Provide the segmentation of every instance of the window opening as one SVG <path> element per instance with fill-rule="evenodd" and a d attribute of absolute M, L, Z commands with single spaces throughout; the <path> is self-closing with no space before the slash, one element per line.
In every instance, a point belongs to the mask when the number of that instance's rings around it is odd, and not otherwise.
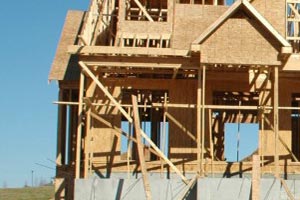
<path fill-rule="evenodd" d="M 298 160 L 300 160 L 300 110 L 296 109 L 293 109 L 291 112 L 291 116 L 292 140 L 292 151 Z M 292 107 L 299 107 L 300 105 L 300 94 L 292 94 Z M 294 159 L 293 161 L 295 161 Z"/>
<path fill-rule="evenodd" d="M 239 152 L 244 145 L 240 142 L 249 136 L 247 134 L 245 131 L 244 126 L 249 126 L 246 124 L 254 124 L 258 123 L 257 114 L 257 110 L 244 110 L 222 109 L 214 109 L 212 112 L 213 116 L 212 117 L 212 128 L 214 147 L 215 151 L 214 154 L 217 160 L 227 160 L 236 157 L 235 161 L 240 160 L 245 157 L 244 154 L 240 156 Z M 213 93 L 213 105 L 222 105 L 226 106 L 230 105 L 241 106 L 258 106 L 259 94 L 255 92 L 239 92 L 217 91 Z M 258 135 L 250 135 L 254 137 L 249 138 L 253 144 L 252 146 L 257 147 L 257 143 Z M 233 147 L 233 144 L 237 149 L 225 149 L 228 147 Z M 228 141 L 232 141 L 232 143 L 225 143 Z M 227 151 L 230 155 L 225 155 Z M 230 140 L 226 140 L 225 136 L 229 139 Z M 234 155 L 231 154 L 235 151 Z M 251 129 L 252 125 L 249 125 Z M 253 125 L 255 127 L 258 125 Z"/>
<path fill-rule="evenodd" d="M 140 119 L 141 127 L 148 137 L 167 155 L 168 151 L 166 147 L 168 146 L 168 130 L 169 128 L 168 121 L 165 122 L 166 126 L 164 128 L 163 118 L 163 108 L 151 108 L 152 103 L 164 103 L 165 99 L 165 96 L 168 96 L 168 91 L 164 90 L 145 90 L 123 89 L 122 92 L 122 104 L 131 104 L 131 95 L 133 94 L 137 95 L 138 102 L 139 106 L 144 105 L 143 107 L 139 107 Z M 129 142 L 127 138 L 122 136 L 121 141 L 121 159 L 127 158 L 127 151 L 130 155 L 130 158 L 134 160 L 138 158 L 136 150 L 136 144 Z M 135 137 L 134 129 L 133 125 L 128 122 L 126 118 L 122 117 L 121 127 L 123 131 Z M 157 160 L 159 157 L 149 152 L 150 144 L 142 137 L 142 142 L 145 146 L 144 151 L 146 161 L 147 160 Z M 163 136 L 163 129 L 167 130 Z M 168 103 L 168 98 L 166 100 Z"/>

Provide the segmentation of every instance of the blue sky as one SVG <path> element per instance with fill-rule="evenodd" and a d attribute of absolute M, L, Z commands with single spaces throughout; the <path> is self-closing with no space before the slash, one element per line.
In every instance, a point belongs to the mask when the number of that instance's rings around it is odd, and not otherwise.
<path fill-rule="evenodd" d="M 0 8 L 0 33 L 1 43 L 0 58 L 1 62 L 0 83 L 0 139 L 0 188 L 5 184 L 9 187 L 22 187 L 26 182 L 31 185 L 31 170 L 34 170 L 35 179 L 45 178 L 47 181 L 55 175 L 54 170 L 48 169 L 34 164 L 39 163 L 54 168 L 55 164 L 48 160 L 55 160 L 56 144 L 57 106 L 51 103 L 57 99 L 57 85 L 54 81 L 49 85 L 47 79 L 49 70 L 54 56 L 66 13 L 68 9 L 87 9 L 89 2 L 88 0 L 52 0 L 44 1 L 38 0 L 14 1 L 2 0 Z"/>

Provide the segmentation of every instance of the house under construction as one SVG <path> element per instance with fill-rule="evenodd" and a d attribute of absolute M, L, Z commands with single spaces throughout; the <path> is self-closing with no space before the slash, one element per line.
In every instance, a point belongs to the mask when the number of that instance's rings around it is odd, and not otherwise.
<path fill-rule="evenodd" d="M 56 189 L 56 199 L 228 199 L 300 199 L 300 182 L 296 180 L 300 173 L 300 0 L 237 0 L 232 3 L 222 0 L 91 0 L 88 11 L 68 11 L 61 37 L 49 76 L 49 80 L 56 80 L 59 84 L 58 113 Z"/>

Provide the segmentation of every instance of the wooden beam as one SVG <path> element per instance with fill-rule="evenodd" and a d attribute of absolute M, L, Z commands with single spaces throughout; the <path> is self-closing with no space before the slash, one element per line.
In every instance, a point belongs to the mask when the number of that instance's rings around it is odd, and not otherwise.
<path fill-rule="evenodd" d="M 76 179 L 80 178 L 80 174 L 81 168 L 80 170 L 81 158 L 81 142 L 82 137 L 83 115 L 83 105 L 84 87 L 85 77 L 83 73 L 81 73 L 80 76 L 79 96 L 79 101 L 78 116 L 78 120 L 77 135 L 76 152 L 76 156 L 75 173 L 75 177 Z"/>
<path fill-rule="evenodd" d="M 96 77 L 86 65 L 81 61 L 80 60 L 79 64 L 85 73 L 86 72 L 89 76 L 104 93 L 112 102 L 119 110 L 130 123 L 134 122 L 132 120 L 132 119 L 120 104 L 115 99 L 110 93 L 104 86 Z"/>
<path fill-rule="evenodd" d="M 155 56 L 159 55 L 164 56 L 172 56 L 172 57 L 176 56 L 180 56 L 187 57 L 189 54 L 189 50 L 184 50 L 168 48 L 157 48 L 151 47 L 147 48 L 137 47 L 121 47 L 101 46 L 99 49 L 99 46 L 87 46 L 73 45 L 69 45 L 68 48 L 67 52 L 70 54 L 76 54 L 81 55 L 88 54 L 86 55 L 97 54 L 104 54 L 125 55 L 142 55 Z"/>
<path fill-rule="evenodd" d="M 138 153 L 140 166 L 142 174 L 143 182 L 147 200 L 151 200 L 152 198 L 150 184 L 148 178 L 147 170 L 145 160 L 142 142 L 141 141 L 141 131 L 139 113 L 137 103 L 137 97 L 134 95 L 132 95 L 133 112 L 134 118 L 134 124 L 136 136 Z"/>
<path fill-rule="evenodd" d="M 152 22 L 154 22 L 154 21 L 145 8 L 139 1 L 140 0 L 134 0 L 134 1 L 143 13 L 148 20 Z"/>
<path fill-rule="evenodd" d="M 260 198 L 260 174 L 261 176 L 260 167 L 260 156 L 258 155 L 253 155 L 252 158 L 252 183 L 251 192 L 251 196 L 253 200 L 259 200 Z"/>

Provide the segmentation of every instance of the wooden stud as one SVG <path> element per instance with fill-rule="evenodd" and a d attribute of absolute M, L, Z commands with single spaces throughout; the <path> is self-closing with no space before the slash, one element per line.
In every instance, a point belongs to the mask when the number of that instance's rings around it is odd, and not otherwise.
<path fill-rule="evenodd" d="M 202 108 L 201 115 L 202 113 L 201 120 L 202 120 L 201 125 L 201 158 L 202 164 L 200 165 L 203 165 L 204 157 L 205 138 L 205 96 L 206 78 L 206 66 L 203 66 L 202 69 L 203 70 L 202 77 L 203 75 L 202 82 Z"/>
<path fill-rule="evenodd" d="M 274 92 L 273 96 L 274 100 L 273 117 L 274 130 L 275 140 L 275 153 L 274 157 L 275 167 L 275 177 L 279 177 L 280 173 L 279 168 L 279 154 L 278 156 L 279 150 L 279 120 L 278 105 L 279 101 L 278 92 L 279 87 L 278 78 L 278 66 L 275 66 L 274 69 L 274 87 L 273 85 L 274 91 L 272 92 Z"/>
<path fill-rule="evenodd" d="M 84 161 L 84 178 L 88 178 L 88 175 L 89 177 L 91 171 L 90 168 L 91 164 L 90 166 L 91 158 L 90 160 L 92 146 L 91 145 L 91 134 L 90 119 L 91 121 L 90 112 L 91 112 L 89 108 L 86 113 L 86 134 L 84 144 L 84 152 L 85 156 Z"/>
<path fill-rule="evenodd" d="M 81 162 L 81 144 L 83 125 L 83 105 L 84 87 L 85 77 L 83 73 L 81 73 L 80 76 L 79 95 L 79 99 L 78 118 L 78 126 L 77 131 L 76 156 L 75 177 L 76 179 L 80 178 Z"/>
<path fill-rule="evenodd" d="M 164 95 L 164 99 L 163 116 L 163 130 L 161 140 L 161 148 L 163 153 L 165 152 L 166 144 L 166 139 L 167 141 L 166 134 L 166 122 L 167 118 L 166 114 L 167 110 L 167 95 L 166 91 Z M 161 161 L 161 176 L 163 175 L 164 169 L 163 171 L 164 166 L 162 161 L 164 160 L 160 159 Z"/>
<path fill-rule="evenodd" d="M 196 122 L 197 128 L 197 151 L 198 149 L 197 155 L 198 173 L 198 174 L 202 175 L 202 162 L 201 157 L 202 159 L 201 152 L 201 102 L 202 96 L 201 98 L 202 92 L 202 83 L 201 78 L 202 74 L 201 73 L 201 69 L 198 69 L 198 80 L 197 97 L 197 124 Z"/>
<path fill-rule="evenodd" d="M 57 146 L 56 165 L 59 166 L 66 164 L 65 163 L 65 149 L 66 131 L 66 106 L 64 105 L 59 105 L 58 108 L 58 120 L 57 139 Z M 63 100 L 63 89 L 60 89 L 59 94 L 59 99 L 62 100 Z"/>
<path fill-rule="evenodd" d="M 137 97 L 134 95 L 132 95 L 133 112 L 134 118 L 134 124 L 136 136 L 138 153 L 141 171 L 142 172 L 143 182 L 147 200 L 151 200 L 152 198 L 150 184 L 148 178 L 147 170 L 145 160 L 142 142 L 141 141 L 141 131 L 140 122 L 139 113 L 137 105 Z"/>
<path fill-rule="evenodd" d="M 212 110 L 210 109 L 208 110 L 209 122 L 208 120 L 209 125 L 208 126 L 209 130 L 209 134 L 210 148 L 211 165 L 211 169 L 212 177 L 214 177 L 214 145 L 212 129 Z"/>
<path fill-rule="evenodd" d="M 127 137 L 127 170 L 128 180 L 130 177 L 130 166 L 131 150 L 131 143 L 132 145 L 131 139 L 130 141 Z M 132 133 L 132 126 L 129 122 L 129 131 L 128 135 L 130 136 L 134 135 Z M 131 108 L 132 107 L 128 108 L 128 113 L 130 114 L 131 112 Z"/>

